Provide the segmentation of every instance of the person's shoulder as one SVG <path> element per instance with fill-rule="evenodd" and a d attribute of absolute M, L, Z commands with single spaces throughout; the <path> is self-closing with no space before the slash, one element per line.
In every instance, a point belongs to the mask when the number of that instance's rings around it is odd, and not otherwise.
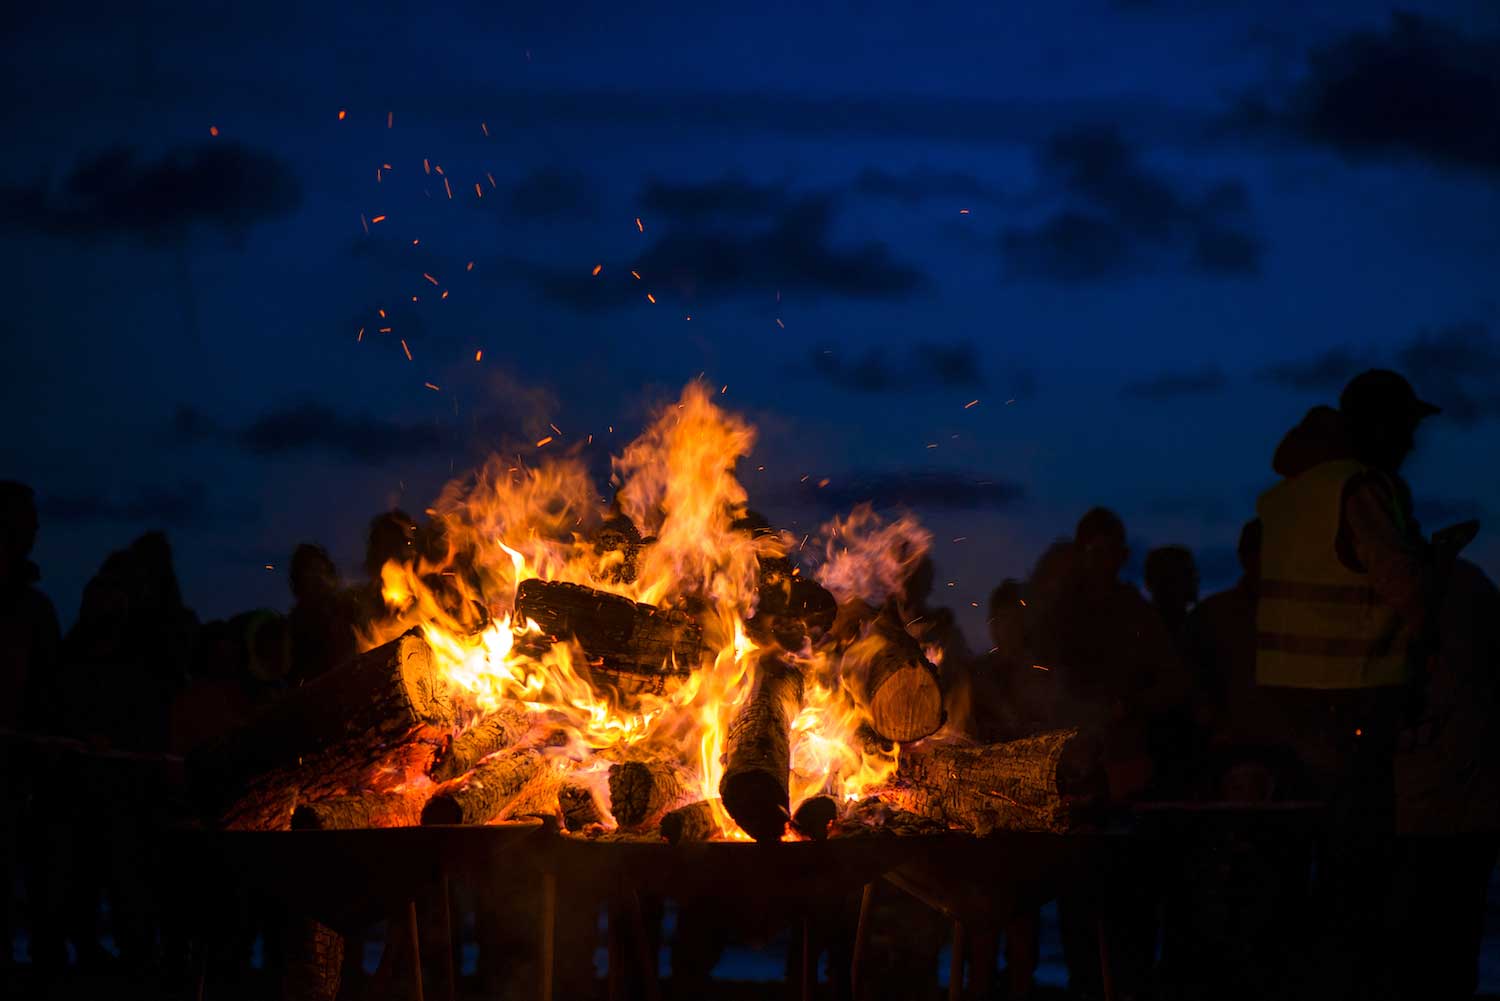
<path fill-rule="evenodd" d="M 41 589 L 34 585 L 27 585 L 22 592 L 22 604 L 28 616 L 36 620 L 49 622 L 55 630 L 59 624 L 54 604 L 51 600 Z"/>

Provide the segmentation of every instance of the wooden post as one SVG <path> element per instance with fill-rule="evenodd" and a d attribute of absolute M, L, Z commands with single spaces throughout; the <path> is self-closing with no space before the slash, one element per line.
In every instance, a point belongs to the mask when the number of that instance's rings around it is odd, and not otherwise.
<path fill-rule="evenodd" d="M 555 941 L 557 918 L 558 881 L 555 873 L 548 871 L 543 873 L 542 894 L 541 940 L 540 1001 L 552 1001 L 555 958 Z"/>
<path fill-rule="evenodd" d="M 412 1001 L 424 1001 L 419 932 L 415 898 L 408 901 L 406 911 L 406 943 L 409 953 L 412 981 Z"/>
<path fill-rule="evenodd" d="M 860 1001 L 862 982 L 862 963 L 869 935 L 869 923 L 875 886 L 874 881 L 864 884 L 861 896 L 854 940 L 851 951 L 850 973 L 851 1001 Z"/>
<path fill-rule="evenodd" d="M 963 924 L 955 919 L 953 923 L 953 942 L 950 956 L 949 983 L 948 997 L 950 1001 L 961 1001 L 963 993 L 965 937 Z"/>

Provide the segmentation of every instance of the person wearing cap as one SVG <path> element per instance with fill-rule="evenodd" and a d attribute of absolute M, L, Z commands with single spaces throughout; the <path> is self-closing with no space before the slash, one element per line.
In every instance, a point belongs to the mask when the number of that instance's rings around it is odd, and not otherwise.
<path fill-rule="evenodd" d="M 1327 805 L 1326 841 L 1318 875 L 1327 940 L 1315 949 L 1313 994 L 1320 997 L 1353 996 L 1381 975 L 1379 925 L 1394 818 L 1393 750 L 1407 688 L 1422 654 L 1432 560 L 1411 509 L 1411 494 L 1399 470 L 1413 448 L 1416 427 L 1439 409 L 1419 399 L 1406 379 L 1394 372 L 1376 369 L 1357 376 L 1344 388 L 1337 410 L 1317 406 L 1280 441 L 1272 465 L 1283 480 L 1260 496 L 1257 509 L 1262 526 L 1256 629 L 1255 679 L 1280 708 L 1308 784 L 1302 793 Z"/>

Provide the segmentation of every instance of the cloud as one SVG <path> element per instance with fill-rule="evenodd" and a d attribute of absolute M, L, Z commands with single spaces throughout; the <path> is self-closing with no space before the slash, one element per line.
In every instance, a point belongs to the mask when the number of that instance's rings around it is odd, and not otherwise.
<path fill-rule="evenodd" d="M 1128 382 L 1121 388 L 1122 397 L 1146 400 L 1161 401 L 1185 397 L 1212 395 L 1222 392 L 1230 384 L 1227 375 L 1217 366 L 1207 366 L 1198 370 L 1166 372 L 1150 378 Z"/>
<path fill-rule="evenodd" d="M 273 456 L 305 452 L 322 453 L 374 464 L 402 456 L 427 453 L 446 444 L 446 437 L 439 426 L 432 424 L 403 424 L 375 417 L 341 414 L 324 405 L 310 401 L 270 412 L 241 427 L 228 427 L 189 407 L 180 408 L 174 420 L 174 430 L 186 440 L 224 442 L 259 456 Z"/>
<path fill-rule="evenodd" d="M 797 485 L 776 500 L 789 503 L 802 503 L 830 510 L 846 510 L 862 502 L 869 502 L 877 508 L 906 507 L 921 510 L 1010 510 L 1025 502 L 1026 492 L 1024 485 L 1013 481 L 990 478 L 969 471 L 925 469 L 920 470 L 867 472 L 830 477 L 826 484 L 811 478 Z"/>
<path fill-rule="evenodd" d="M 518 218 L 536 220 L 589 212 L 595 206 L 587 177 L 551 166 L 538 169 L 524 177 L 511 188 L 508 199 L 510 213 Z"/>
<path fill-rule="evenodd" d="M 1263 368 L 1258 375 L 1261 380 L 1286 388 L 1300 391 L 1339 392 L 1353 376 L 1373 366 L 1376 362 L 1372 354 L 1346 346 L 1338 346 L 1311 357 L 1274 363 Z"/>
<path fill-rule="evenodd" d="M 1444 408 L 1442 418 L 1467 426 L 1492 417 L 1500 417 L 1500 345 L 1483 325 L 1476 324 L 1458 324 L 1421 333 L 1399 348 L 1395 357 L 1396 367 L 1411 380 L 1421 396 Z"/>
<path fill-rule="evenodd" d="M 1442 418 L 1466 427 L 1500 415 L 1500 344 L 1482 323 L 1460 323 L 1422 331 L 1386 352 L 1363 351 L 1347 347 L 1336 347 L 1310 358 L 1276 363 L 1260 371 L 1261 379 L 1292 390 L 1337 395 L 1352 376 L 1373 367 L 1392 367 L 1410 379 L 1420 396 L 1444 408 Z"/>
<path fill-rule="evenodd" d="M 1263 123 L 1283 128 L 1309 141 L 1334 147 L 1350 155 L 1406 154 L 1487 171 L 1500 170 L 1500 36 L 1470 37 L 1436 20 L 1413 13 L 1396 12 L 1384 30 L 1358 30 L 1310 54 L 1305 82 L 1284 108 L 1261 108 Z"/>
<path fill-rule="evenodd" d="M 916 268 L 897 259 L 883 241 L 837 244 L 833 234 L 835 200 L 827 193 L 799 195 L 730 178 L 708 184 L 678 186 L 654 182 L 643 192 L 642 201 L 670 219 L 665 231 L 628 269 L 615 269 L 599 276 L 542 267 L 529 270 L 533 284 L 544 297 L 581 310 L 608 308 L 641 301 L 649 293 L 659 298 L 669 294 L 686 302 L 791 292 L 809 295 L 886 300 L 910 295 L 924 286 L 927 277 Z M 639 282 L 627 273 L 630 269 L 642 276 Z"/>
<path fill-rule="evenodd" d="M 1262 244 L 1246 224 L 1249 208 L 1248 194 L 1240 182 L 1222 182 L 1199 196 L 1182 189 L 1169 177 L 1146 168 L 1118 132 L 1109 128 L 1088 128 L 1056 133 L 1041 151 L 1040 162 L 1045 184 L 1056 189 L 1060 203 L 1049 216 L 1034 225 L 1006 227 L 999 237 L 1011 275 L 1069 283 L 1103 282 L 1170 265 L 1210 275 L 1243 276 L 1259 272 Z"/>
<path fill-rule="evenodd" d="M 816 376 L 840 388 L 859 392 L 876 393 L 935 387 L 977 388 L 983 385 L 982 369 L 977 348 L 973 341 L 961 340 L 947 343 L 921 343 L 909 348 L 902 358 L 895 359 L 882 347 L 871 347 L 854 356 L 843 355 L 830 347 L 816 347 L 810 351 L 811 369 Z"/>
<path fill-rule="evenodd" d="M 866 197 L 887 199 L 908 204 L 915 204 L 926 200 L 939 198 L 960 199 L 977 202 L 993 198 L 995 194 L 990 187 L 977 177 L 967 172 L 939 170 L 927 167 L 915 167 L 902 172 L 896 172 L 870 166 L 861 172 L 852 185 L 852 192 Z"/>
<path fill-rule="evenodd" d="M 92 523 L 142 523 L 180 527 L 201 522 L 208 516 L 210 508 L 207 491 L 201 483 L 188 483 L 173 488 L 153 487 L 140 488 L 128 496 L 97 491 L 68 494 L 44 494 L 40 504 L 42 520 L 46 523 L 73 525 Z"/>
<path fill-rule="evenodd" d="M 158 242 L 179 237 L 195 226 L 212 227 L 238 239 L 256 224 L 293 211 L 301 204 L 302 185 L 287 163 L 276 156 L 233 143 L 214 143 L 171 151 L 158 160 L 141 162 L 133 149 L 117 148 L 79 162 L 59 190 L 45 184 L 0 190 L 0 225 L 82 240 L 122 236 Z"/>

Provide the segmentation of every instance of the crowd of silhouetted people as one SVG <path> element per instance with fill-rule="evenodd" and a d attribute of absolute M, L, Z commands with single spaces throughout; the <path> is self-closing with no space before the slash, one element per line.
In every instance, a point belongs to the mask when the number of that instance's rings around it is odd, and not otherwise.
<path fill-rule="evenodd" d="M 1316 407 L 1273 450 L 1274 482 L 1238 535 L 1239 580 L 1203 598 L 1192 551 L 1170 544 L 1144 554 L 1142 590 L 1122 577 L 1130 559 L 1127 525 L 1107 507 L 1094 507 L 1041 555 L 1025 579 L 1005 579 L 989 597 L 989 650 L 971 651 L 949 610 L 932 605 L 933 566 L 924 559 L 896 600 L 906 628 L 940 659 L 950 738 L 989 743 L 1072 727 L 1098 741 L 1100 825 L 1198 818 L 1190 839 L 1136 839 L 1084 886 L 1036 886 L 1021 895 L 1000 936 L 975 940 L 968 964 L 1003 964 L 1002 996 L 1034 997 L 1043 905 L 1056 898 L 1070 993 L 1079 998 L 1209 997 L 1460 998 L 1474 993 L 1487 890 L 1500 835 L 1500 591 L 1460 553 L 1476 526 L 1423 535 L 1401 469 L 1419 422 L 1437 412 L 1393 372 L 1358 376 L 1334 406 Z M 371 522 L 363 583 L 346 585 L 326 550 L 304 543 L 290 557 L 291 610 L 260 609 L 204 624 L 182 601 L 166 536 L 152 531 L 109 556 L 85 588 L 76 621 L 64 636 L 30 557 L 39 524 L 30 488 L 0 482 L 0 728 L 6 733 L 8 804 L 0 830 L 9 882 L 0 934 L 24 945 L 34 984 L 66 969 L 117 968 L 142 974 L 181 965 L 190 933 L 172 913 L 172 886 L 156 835 L 172 821 L 172 781 L 140 763 L 181 760 L 276 697 L 355 655 L 360 627 L 382 613 L 380 569 L 389 559 L 410 560 L 436 530 L 394 510 Z M 872 997 L 927 997 L 946 923 L 890 898 L 895 915 L 873 956 Z"/>

